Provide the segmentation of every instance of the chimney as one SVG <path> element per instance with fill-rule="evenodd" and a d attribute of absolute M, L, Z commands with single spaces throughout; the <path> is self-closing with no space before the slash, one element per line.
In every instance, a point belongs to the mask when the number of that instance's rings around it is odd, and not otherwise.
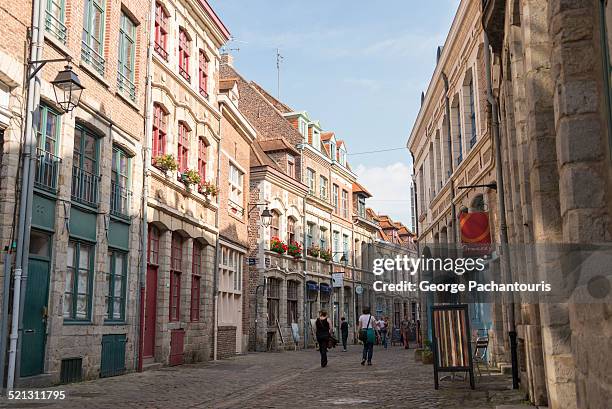
<path fill-rule="evenodd" d="M 225 64 L 233 68 L 233 56 L 228 53 L 225 53 L 221 55 L 221 64 Z"/>

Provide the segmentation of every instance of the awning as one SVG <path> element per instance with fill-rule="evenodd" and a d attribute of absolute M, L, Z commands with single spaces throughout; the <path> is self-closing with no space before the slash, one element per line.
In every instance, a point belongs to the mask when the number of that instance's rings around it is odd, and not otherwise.
<path fill-rule="evenodd" d="M 318 291 L 319 289 L 319 287 L 317 283 L 313 282 L 307 282 L 307 289 L 311 291 Z"/>
<path fill-rule="evenodd" d="M 331 288 L 329 284 L 323 283 L 322 284 L 321 282 L 320 287 L 321 292 L 331 293 Z"/>

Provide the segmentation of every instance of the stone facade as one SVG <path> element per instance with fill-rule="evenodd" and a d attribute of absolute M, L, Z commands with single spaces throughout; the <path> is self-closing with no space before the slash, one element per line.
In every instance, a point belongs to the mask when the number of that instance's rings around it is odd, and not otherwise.
<path fill-rule="evenodd" d="M 219 168 L 221 148 L 220 122 L 221 116 L 218 97 L 220 56 L 218 50 L 229 38 L 229 34 L 207 3 L 193 0 L 169 2 L 163 0 L 156 3 L 155 31 L 152 76 L 152 123 L 149 149 L 151 165 L 148 174 L 148 258 L 145 302 L 144 357 L 148 363 L 176 364 L 206 360 L 215 357 L 215 317 L 218 313 L 218 286 L 223 286 L 219 280 L 216 263 L 225 253 L 218 247 L 219 221 Z M 175 162 L 176 166 L 168 166 L 164 159 Z M 195 179 L 185 179 L 188 174 L 198 175 Z"/>
<path fill-rule="evenodd" d="M 500 107 L 503 167 L 506 185 L 508 232 L 511 243 L 536 244 L 525 257 L 512 260 L 512 275 L 534 279 L 544 277 L 554 282 L 561 280 L 557 272 L 568 270 L 569 254 L 550 254 L 542 244 L 559 243 L 578 245 L 609 242 L 612 237 L 610 228 L 611 142 L 609 59 L 612 8 L 609 2 L 595 0 L 576 2 L 526 0 L 513 2 L 486 2 L 484 23 L 490 38 L 494 64 L 495 92 Z M 521 385 L 533 402 L 555 408 L 607 408 L 612 398 L 608 373 L 610 364 L 608 356 L 595 351 L 610 349 L 610 328 L 609 303 L 593 303 L 570 299 L 568 303 L 531 305 L 518 299 L 515 312 L 521 354 L 525 355 L 527 365 L 521 375 Z M 585 289 L 578 286 L 575 295 Z"/>

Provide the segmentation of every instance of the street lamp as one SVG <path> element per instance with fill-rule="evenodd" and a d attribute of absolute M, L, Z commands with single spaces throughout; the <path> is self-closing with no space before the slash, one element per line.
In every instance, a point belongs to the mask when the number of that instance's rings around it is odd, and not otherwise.
<path fill-rule="evenodd" d="M 272 212 L 268 209 L 267 205 L 266 207 L 261 214 L 261 223 L 263 227 L 268 227 L 272 224 L 271 223 L 273 217 Z"/>
<path fill-rule="evenodd" d="M 76 73 L 72 69 L 71 65 L 69 64 L 64 67 L 64 70 L 60 71 L 52 82 L 57 103 L 67 113 L 72 111 L 79 104 L 82 92 L 84 88 L 81 83 Z"/>

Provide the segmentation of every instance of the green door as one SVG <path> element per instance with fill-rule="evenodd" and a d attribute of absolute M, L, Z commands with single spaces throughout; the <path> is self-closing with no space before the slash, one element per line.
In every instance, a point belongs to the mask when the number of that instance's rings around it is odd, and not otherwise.
<path fill-rule="evenodd" d="M 23 316 L 23 329 L 22 336 L 20 376 L 25 377 L 43 373 L 44 367 L 46 332 L 47 306 L 49 283 L 49 270 L 50 264 L 48 260 L 44 260 L 31 258 L 28 265 L 28 275 Z"/>

